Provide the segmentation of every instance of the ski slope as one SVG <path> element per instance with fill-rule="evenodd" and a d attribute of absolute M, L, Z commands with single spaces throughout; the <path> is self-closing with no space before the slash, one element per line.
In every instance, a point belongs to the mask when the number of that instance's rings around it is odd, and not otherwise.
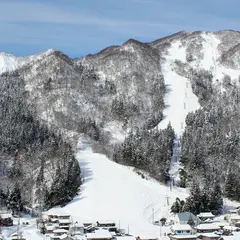
<path fill-rule="evenodd" d="M 55 208 L 54 211 L 65 211 L 71 214 L 74 220 L 81 222 L 94 222 L 102 220 L 113 220 L 122 228 L 137 236 L 139 235 L 144 236 L 159 237 L 160 233 L 159 226 L 152 225 L 153 220 L 158 220 L 162 217 L 167 217 L 169 220 L 169 210 L 172 203 L 176 197 L 185 198 L 187 195 L 186 190 L 174 188 L 170 194 L 169 188 L 156 182 L 155 180 L 145 180 L 135 173 L 132 168 L 126 167 L 109 160 L 104 155 L 93 153 L 90 147 L 87 144 L 77 155 L 82 171 L 84 181 L 79 194 L 73 201 L 63 208 Z M 168 196 L 169 206 L 167 204 L 167 198 Z M 168 230 L 164 229 L 161 234 Z"/>
<path fill-rule="evenodd" d="M 180 60 L 185 63 L 186 59 L 186 48 L 182 47 L 180 41 L 175 41 L 169 49 L 168 54 L 165 61 L 162 65 L 162 72 L 164 76 L 164 80 L 166 85 L 166 93 L 164 99 L 165 104 L 165 108 L 163 111 L 164 118 L 157 127 L 161 129 L 166 128 L 169 122 L 170 122 L 177 135 L 180 136 L 182 135 L 185 125 L 185 118 L 189 112 L 194 111 L 200 107 L 197 96 L 193 94 L 191 86 L 189 79 L 188 79 L 177 74 L 173 69 L 174 63 L 176 60 Z"/>

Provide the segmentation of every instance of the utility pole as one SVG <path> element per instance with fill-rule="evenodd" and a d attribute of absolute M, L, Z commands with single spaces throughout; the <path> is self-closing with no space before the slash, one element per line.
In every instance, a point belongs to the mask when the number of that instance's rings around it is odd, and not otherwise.
<path fill-rule="evenodd" d="M 152 209 L 152 224 L 154 224 L 154 209 Z"/>
<path fill-rule="evenodd" d="M 167 205 L 168 207 L 169 205 L 169 198 L 171 197 L 167 196 L 166 195 Z"/>
<path fill-rule="evenodd" d="M 119 221 L 119 232 L 120 230 L 120 219 Z"/>
<path fill-rule="evenodd" d="M 159 225 L 160 227 L 160 240 L 161 240 L 162 236 L 161 228 L 161 224 Z"/>

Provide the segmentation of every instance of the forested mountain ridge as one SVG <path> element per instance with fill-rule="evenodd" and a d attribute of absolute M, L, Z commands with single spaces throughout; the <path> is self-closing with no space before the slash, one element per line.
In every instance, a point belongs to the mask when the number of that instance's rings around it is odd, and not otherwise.
<path fill-rule="evenodd" d="M 63 175 L 67 176 L 74 175 L 73 179 L 65 178 L 65 184 L 74 185 L 68 199 L 75 194 L 80 184 L 78 166 L 73 154 L 76 140 L 80 136 L 84 135 L 91 138 L 97 151 L 107 154 L 115 161 L 147 171 L 154 177 L 161 181 L 167 180 L 175 132 L 180 132 L 174 124 L 165 129 L 161 125 L 162 119 L 174 120 L 164 114 L 164 108 L 179 108 L 187 114 L 184 125 L 182 139 L 182 173 L 181 186 L 190 185 L 193 180 L 198 181 L 200 185 L 214 173 L 214 179 L 219 182 L 226 195 L 238 200 L 237 191 L 230 183 L 230 179 L 237 179 L 235 170 L 239 165 L 239 133 L 238 102 L 240 47 L 240 33 L 228 30 L 213 33 L 209 32 L 182 32 L 148 43 L 144 43 L 131 39 L 120 46 L 113 46 L 80 59 L 72 59 L 61 52 L 53 50 L 21 60 L 5 54 L 0 54 L 1 71 L 10 71 L 0 76 L 0 81 L 4 83 L 0 88 L 2 105 L 2 127 L 10 130 L 2 132 L 1 148 L 8 167 L 21 156 L 23 165 L 34 160 L 33 165 L 37 163 L 35 185 L 41 186 L 45 182 L 56 183 Z M 190 83 L 190 89 L 197 97 L 201 106 L 196 112 L 189 113 L 187 106 L 193 101 L 185 95 L 182 101 L 169 106 L 165 105 L 165 97 L 171 94 L 173 86 L 166 86 L 167 71 L 175 73 L 176 81 L 187 79 Z M 46 183 L 47 187 L 45 202 L 51 205 L 58 204 L 55 200 L 59 198 L 58 194 Z M 24 132 L 23 137 L 15 138 L 5 138 L 13 135 L 15 125 L 18 131 Z M 51 162 L 56 163 L 54 167 L 55 176 L 50 182 L 47 172 L 52 172 Z M 30 133 L 28 125 L 33 124 L 39 133 L 34 135 Z M 46 145 L 49 147 L 45 157 L 41 157 Z M 166 65 L 170 51 L 172 55 L 170 64 Z M 41 143 L 35 143 L 39 138 L 43 138 Z M 8 181 L 9 176 L 4 174 L 4 178 Z M 20 108 L 13 113 L 9 109 L 15 109 Z M 32 194 L 36 196 L 37 186 Z M 223 174 L 221 169 L 228 169 Z M 21 113 L 23 121 L 19 121 Z M 21 178 L 23 183 L 27 179 Z M 195 175 L 196 170 L 200 173 Z M 7 101 L 12 98 L 12 102 Z"/>

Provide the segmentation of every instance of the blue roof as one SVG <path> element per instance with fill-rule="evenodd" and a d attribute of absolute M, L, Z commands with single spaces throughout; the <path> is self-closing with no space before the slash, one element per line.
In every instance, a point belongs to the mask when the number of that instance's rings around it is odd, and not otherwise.
<path fill-rule="evenodd" d="M 195 215 L 190 212 L 181 212 L 183 213 L 178 213 L 178 217 L 180 221 L 185 221 L 183 222 L 187 221 L 186 222 L 188 221 L 190 217 L 192 218 L 194 222 L 200 222 L 199 218 L 195 216 Z"/>

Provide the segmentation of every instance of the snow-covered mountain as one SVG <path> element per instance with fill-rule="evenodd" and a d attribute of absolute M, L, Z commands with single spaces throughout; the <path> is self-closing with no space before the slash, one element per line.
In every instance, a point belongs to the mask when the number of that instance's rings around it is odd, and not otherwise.
<path fill-rule="evenodd" d="M 0 52 L 0 73 L 11 71 L 13 71 L 20 67 L 33 61 L 39 60 L 39 59 L 43 58 L 49 54 L 53 51 L 54 51 L 53 49 L 49 49 L 49 50 L 43 53 L 38 54 L 30 56 L 24 57 L 17 57 L 11 54 L 3 52 Z"/>
<path fill-rule="evenodd" d="M 153 100 L 147 101 L 148 93 L 152 93 L 150 87 L 154 84 L 153 79 L 157 79 L 163 77 L 166 85 L 166 92 L 164 98 L 165 107 L 163 112 L 164 118 L 158 127 L 165 128 L 170 120 L 177 134 L 181 134 L 184 128 L 185 118 L 188 113 L 199 108 L 198 98 L 194 94 L 191 88 L 190 76 L 182 76 L 176 68 L 177 61 L 184 65 L 185 68 L 202 69 L 210 71 L 213 75 L 213 83 L 223 86 L 224 77 L 227 75 L 234 79 L 238 79 L 239 75 L 239 51 L 238 47 L 240 40 L 240 33 L 233 31 L 227 30 L 218 32 L 181 32 L 155 41 L 151 43 L 144 43 L 131 39 L 121 46 L 113 46 L 103 50 L 95 55 L 89 55 L 81 59 L 69 59 L 63 64 L 70 63 L 74 66 L 82 65 L 94 71 L 97 79 L 93 86 L 103 97 L 95 96 L 100 99 L 101 106 L 107 105 L 104 99 L 111 99 L 111 95 L 122 97 L 132 104 L 139 103 L 138 105 L 145 103 L 144 110 L 151 114 L 156 113 L 156 108 Z M 0 53 L 0 72 L 11 71 L 28 64 L 28 72 L 25 76 L 26 88 L 30 95 L 31 100 L 35 100 L 40 110 L 40 115 L 42 119 L 49 117 L 53 122 L 56 117 L 53 111 L 59 112 L 59 106 L 69 109 L 65 102 L 55 97 L 58 101 L 53 103 L 48 111 L 40 108 L 47 105 L 42 102 L 46 96 L 45 91 L 40 94 L 34 90 L 43 86 L 43 79 L 39 79 L 40 71 L 42 77 L 45 73 L 51 77 L 53 84 L 59 76 L 56 74 L 57 66 L 53 69 L 52 63 L 59 64 L 57 57 L 56 51 L 50 49 L 48 52 L 26 57 L 16 57 L 10 54 Z M 78 103 L 73 108 L 80 107 L 88 117 L 94 115 L 97 120 L 102 119 L 102 114 L 96 112 L 97 105 L 85 97 L 75 91 L 70 91 Z M 109 121 L 105 126 L 106 129 L 113 127 L 118 134 L 120 133 L 124 136 L 121 124 Z M 68 78 L 77 78 L 73 72 L 77 69 L 69 68 Z M 142 119 L 138 121 L 134 117 L 135 125 L 141 125 Z M 107 96 L 105 87 L 113 88 L 109 91 Z M 71 85 L 73 81 L 65 78 L 66 82 Z M 80 99 L 84 99 L 86 104 L 80 104 Z M 137 114 L 137 118 L 141 118 L 141 114 Z M 161 99 L 155 104 L 160 104 Z M 160 106 L 160 113 L 162 110 L 162 106 Z M 106 86 L 108 83 L 113 85 Z M 142 102 L 138 102 L 141 98 Z M 158 118 L 159 123 L 161 118 Z"/>
<path fill-rule="evenodd" d="M 18 58 L 6 53 L 0 53 L 0 82 L 3 78 L 11 83 L 22 81 L 24 90 L 22 94 L 32 113 L 33 117 L 52 130 L 59 133 L 75 147 L 80 135 L 91 137 L 93 143 L 93 147 L 96 151 L 108 154 L 110 158 L 115 145 L 123 143 L 125 137 L 143 128 L 148 130 L 155 129 L 165 129 L 170 121 L 178 137 L 185 136 L 192 131 L 191 126 L 193 120 L 190 117 L 186 123 L 186 118 L 189 113 L 199 109 L 205 113 L 205 107 L 211 102 L 215 93 L 220 95 L 229 91 L 229 86 L 239 86 L 240 64 L 240 32 L 227 30 L 218 32 L 181 32 L 162 38 L 150 43 L 144 43 L 131 39 L 120 46 L 112 46 L 103 50 L 96 54 L 92 54 L 80 59 L 72 59 L 61 52 L 52 50 L 36 55 Z M 108 169 L 102 168 L 103 173 L 108 173 Z M 202 115 L 198 125 L 204 121 Z M 17 86 L 12 88 L 18 93 Z M 90 156 L 103 158 L 93 154 Z M 145 144 L 149 148 L 153 146 Z M 207 109 L 210 113 L 212 109 Z M 187 133 L 183 134 L 187 128 Z M 176 141 L 176 147 L 179 147 Z"/>

